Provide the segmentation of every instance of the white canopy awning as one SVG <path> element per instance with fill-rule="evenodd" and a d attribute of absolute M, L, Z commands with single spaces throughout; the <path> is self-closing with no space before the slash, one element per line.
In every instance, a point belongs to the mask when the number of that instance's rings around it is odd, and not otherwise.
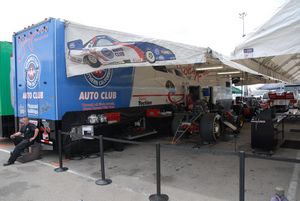
<path fill-rule="evenodd" d="M 131 67 L 168 66 L 178 66 L 183 67 L 187 65 L 190 67 L 191 65 L 195 68 L 200 66 L 203 67 L 221 65 L 224 67 L 220 71 L 229 72 L 233 70 L 240 71 L 240 74 L 245 73 L 261 76 L 262 75 L 255 71 L 233 61 L 214 51 L 209 48 L 204 48 L 178 43 L 139 36 L 127 33 L 91 27 L 86 26 L 71 22 L 66 22 L 66 46 L 66 60 L 67 76 L 69 77 L 89 73 L 98 70 L 113 68 Z M 88 61 L 88 55 L 92 55 L 94 58 L 93 64 Z M 209 74 L 216 80 L 217 70 Z M 150 59 L 146 57 L 150 55 Z"/>
<path fill-rule="evenodd" d="M 233 53 L 233 60 L 250 68 L 255 71 L 282 81 L 290 83 L 300 82 L 300 34 L 300 0 L 290 0 L 280 8 L 274 16 L 253 33 L 248 35 L 244 42 L 236 47 Z"/>

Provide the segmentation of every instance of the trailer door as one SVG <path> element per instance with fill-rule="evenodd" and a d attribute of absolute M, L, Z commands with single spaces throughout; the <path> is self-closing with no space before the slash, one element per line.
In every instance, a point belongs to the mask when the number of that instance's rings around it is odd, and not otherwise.
<path fill-rule="evenodd" d="M 30 118 L 54 120 L 56 111 L 55 102 L 56 101 L 54 79 L 55 75 L 54 44 L 54 32 L 55 34 L 54 20 L 52 19 L 19 33 L 15 37 L 15 58 L 16 74 L 17 86 L 16 84 L 17 92 L 17 109 L 16 113 L 18 117 L 27 116 Z"/>

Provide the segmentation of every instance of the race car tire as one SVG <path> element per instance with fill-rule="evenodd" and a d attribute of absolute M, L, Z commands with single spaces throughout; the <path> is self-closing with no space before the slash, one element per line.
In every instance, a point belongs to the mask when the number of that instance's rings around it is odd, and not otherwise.
<path fill-rule="evenodd" d="M 97 68 L 101 66 L 101 63 L 95 56 L 91 55 L 87 55 L 85 58 L 86 61 L 88 65 L 94 68 Z"/>
<path fill-rule="evenodd" d="M 217 115 L 213 113 L 206 113 L 201 117 L 199 125 L 199 133 L 203 140 L 211 143 L 216 142 L 219 137 L 220 139 L 221 133 L 222 135 L 221 127 L 221 123 L 219 118 L 218 115 Z"/>
<path fill-rule="evenodd" d="M 149 50 L 145 52 L 145 57 L 146 61 L 148 61 L 150 63 L 155 63 L 156 60 L 155 55 L 152 51 Z"/>

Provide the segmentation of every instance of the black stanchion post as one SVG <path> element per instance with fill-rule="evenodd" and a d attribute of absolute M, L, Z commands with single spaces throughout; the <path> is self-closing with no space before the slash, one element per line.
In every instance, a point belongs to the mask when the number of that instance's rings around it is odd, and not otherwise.
<path fill-rule="evenodd" d="M 112 183 L 112 180 L 108 179 L 105 178 L 105 173 L 104 156 L 104 152 L 103 141 L 103 137 L 101 134 L 99 137 L 99 142 L 100 148 L 99 146 L 100 152 L 100 158 L 101 174 L 101 179 L 96 180 L 95 184 L 96 183 L 98 185 L 107 185 Z"/>
<path fill-rule="evenodd" d="M 156 144 L 156 175 L 157 193 L 155 194 L 150 195 L 149 198 L 150 201 L 168 201 L 169 199 L 168 195 L 164 194 L 161 194 L 161 174 L 160 155 L 160 143 Z"/>
<path fill-rule="evenodd" d="M 286 119 L 282 119 L 282 140 L 284 141 L 285 140 L 285 136 L 284 129 L 285 128 L 284 125 L 284 120 Z"/>
<path fill-rule="evenodd" d="M 59 159 L 59 167 L 54 169 L 55 172 L 63 172 L 68 170 L 68 168 L 67 167 L 63 167 L 62 154 L 62 135 L 61 137 L 62 133 L 60 132 L 59 131 L 57 136 L 58 138 L 58 143 Z"/>
<path fill-rule="evenodd" d="M 239 153 L 240 169 L 239 175 L 240 179 L 239 182 L 239 201 L 245 201 L 245 153 L 244 151 L 240 151 Z"/>

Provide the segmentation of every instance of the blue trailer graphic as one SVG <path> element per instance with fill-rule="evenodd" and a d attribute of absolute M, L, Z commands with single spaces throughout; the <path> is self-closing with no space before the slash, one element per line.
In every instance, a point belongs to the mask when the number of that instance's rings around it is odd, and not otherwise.
<path fill-rule="evenodd" d="M 35 118 L 51 120 L 61 120 L 63 115 L 69 111 L 78 111 L 98 109 L 107 109 L 128 107 L 130 102 L 133 80 L 133 67 L 121 69 L 111 69 L 99 71 L 84 75 L 68 78 L 66 77 L 65 58 L 64 23 L 58 20 L 51 19 L 33 28 L 17 34 L 14 36 L 16 67 L 16 90 L 17 94 L 16 115 L 17 117 L 27 116 L 31 118 Z"/>
<path fill-rule="evenodd" d="M 64 132 L 64 150 L 66 154 L 84 153 L 95 152 L 98 148 L 98 141 L 92 140 L 94 135 L 101 135 L 119 138 L 134 139 L 163 131 L 165 133 L 171 132 L 172 128 L 180 122 L 178 118 L 173 118 L 173 112 L 179 107 L 178 111 L 184 111 L 194 98 L 200 100 L 200 91 L 199 80 L 201 76 L 191 67 L 184 70 L 179 66 L 165 66 L 159 64 L 168 64 L 173 62 L 160 62 L 167 60 L 176 60 L 175 55 L 172 51 L 162 46 L 147 42 L 123 40 L 121 35 L 119 40 L 109 36 L 112 32 L 102 34 L 88 29 L 84 31 L 70 28 L 66 22 L 61 20 L 51 18 L 17 33 L 13 37 L 13 68 L 15 102 L 15 116 L 19 118 L 27 116 L 36 124 L 40 130 L 39 138 L 42 143 L 49 144 L 56 148 L 58 135 Z M 198 113 L 201 118 L 199 132 L 204 129 L 202 137 L 213 142 L 219 135 L 219 116 L 212 114 Z M 123 65 L 119 68 L 105 68 L 105 65 Z M 205 129 L 207 123 L 214 126 Z M 146 62 L 141 66 L 132 64 Z M 66 75 L 78 75 L 69 78 Z M 133 67 L 128 67 L 128 63 Z"/>
<path fill-rule="evenodd" d="M 155 104 L 155 101 L 150 101 L 142 94 L 133 95 L 133 91 L 138 93 L 148 89 L 143 86 L 139 87 L 133 87 L 135 78 L 135 74 L 136 68 L 132 67 L 99 70 L 88 74 L 67 78 L 66 65 L 66 57 L 70 52 L 67 51 L 78 49 L 78 41 L 73 42 L 67 46 L 65 39 L 65 22 L 63 21 L 51 18 L 22 31 L 16 33 L 13 38 L 14 48 L 13 52 L 15 68 L 13 77 L 15 78 L 14 86 L 15 90 L 15 116 L 19 118 L 27 116 L 40 128 L 41 133 L 40 138 L 41 142 L 56 146 L 56 141 L 59 130 L 70 134 L 65 140 L 65 150 L 76 150 L 77 145 L 75 145 L 78 140 L 78 135 L 91 135 L 123 133 L 134 125 L 140 125 L 145 133 L 148 128 L 146 125 L 146 116 L 160 114 L 156 111 L 168 111 L 170 104 L 166 102 L 167 98 L 167 94 L 151 97 L 164 101 L 159 104 Z M 151 83 L 156 83 L 152 76 L 156 76 L 156 70 L 152 69 L 150 78 L 140 72 L 140 75 L 145 76 L 145 83 L 149 79 Z M 102 53 L 108 57 L 110 56 L 108 50 Z M 160 90 L 166 91 L 164 82 Z M 118 55 L 121 50 L 112 50 Z M 165 54 L 170 53 L 166 49 L 162 49 Z M 167 119 L 172 115 L 167 115 Z"/>

